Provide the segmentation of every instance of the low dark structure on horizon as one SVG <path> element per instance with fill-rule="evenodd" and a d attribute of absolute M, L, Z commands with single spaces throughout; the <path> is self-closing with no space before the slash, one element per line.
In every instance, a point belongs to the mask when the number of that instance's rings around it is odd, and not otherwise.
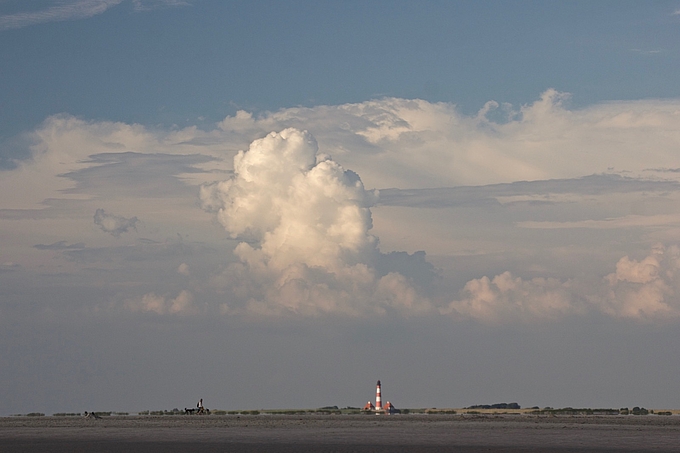
<path fill-rule="evenodd" d="M 521 409 L 521 407 L 518 403 L 514 402 L 512 403 L 497 403 L 489 405 L 476 405 L 467 407 L 464 409 Z"/>

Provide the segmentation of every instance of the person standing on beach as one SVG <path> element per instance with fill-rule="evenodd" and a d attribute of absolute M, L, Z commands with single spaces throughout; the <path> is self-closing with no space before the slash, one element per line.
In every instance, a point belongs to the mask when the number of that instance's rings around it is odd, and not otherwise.
<path fill-rule="evenodd" d="M 197 404 L 198 411 L 196 412 L 199 414 L 205 413 L 204 412 L 203 402 L 202 397 Z"/>

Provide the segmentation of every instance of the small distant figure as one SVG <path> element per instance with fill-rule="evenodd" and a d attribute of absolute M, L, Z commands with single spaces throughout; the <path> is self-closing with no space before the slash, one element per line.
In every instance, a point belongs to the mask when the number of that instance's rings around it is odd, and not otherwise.
<path fill-rule="evenodd" d="M 86 410 L 84 413 L 84 418 L 93 419 L 99 419 L 102 418 L 95 413 L 93 412 L 88 413 Z"/>
<path fill-rule="evenodd" d="M 204 405 L 203 407 L 203 402 L 202 397 L 197 404 L 197 414 L 204 414 L 205 412 Z"/>

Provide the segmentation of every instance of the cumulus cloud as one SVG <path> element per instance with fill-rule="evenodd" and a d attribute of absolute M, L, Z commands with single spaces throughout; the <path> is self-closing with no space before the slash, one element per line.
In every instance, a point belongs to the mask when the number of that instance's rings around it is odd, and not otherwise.
<path fill-rule="evenodd" d="M 131 229 L 136 231 L 136 227 L 139 222 L 137 217 L 126 218 L 124 217 L 106 213 L 105 210 L 100 208 L 96 210 L 94 217 L 94 223 L 99 226 L 101 230 L 114 236 L 117 237 Z"/>
<path fill-rule="evenodd" d="M 536 101 L 514 109 L 491 101 L 474 116 L 462 115 L 452 104 L 393 98 L 387 98 L 354 104 L 287 109 L 254 117 L 246 111 L 225 119 L 220 125 L 221 129 L 266 133 L 271 130 L 293 127 L 308 129 L 337 161 L 360 172 L 363 182 L 371 187 L 417 188 L 491 184 L 524 181 L 575 178 L 593 174 L 618 172 L 630 176 L 640 176 L 649 166 L 673 168 L 677 166 L 675 151 L 680 143 L 678 101 L 638 101 L 603 103 L 580 109 L 569 109 L 569 94 L 549 88 Z"/>
<path fill-rule="evenodd" d="M 124 306 L 127 310 L 134 312 L 142 312 L 155 313 L 159 315 L 166 315 L 191 314 L 197 311 L 192 294 L 186 290 L 182 290 L 175 298 L 159 295 L 155 293 L 148 293 L 139 298 L 129 299 L 125 301 Z"/>
<path fill-rule="evenodd" d="M 676 113 L 680 107 L 677 101 L 636 101 L 598 104 L 581 110 L 567 109 L 568 95 L 549 89 L 536 102 L 514 109 L 502 108 L 505 121 L 491 121 L 496 104 L 490 103 L 474 116 L 463 115 L 451 104 L 391 98 L 344 105 L 286 109 L 254 115 L 242 110 L 220 122 L 215 130 L 203 131 L 193 127 L 170 131 L 150 130 L 138 125 L 108 122 L 88 122 L 65 115 L 51 117 L 32 135 L 31 159 L 19 161 L 15 170 L 5 171 L 0 182 L 0 203 L 5 208 L 42 208 L 41 202 L 49 198 L 73 198 L 73 182 L 62 176 L 106 163 L 90 160 L 91 155 L 114 156 L 121 153 L 202 155 L 213 158 L 180 175 L 182 182 L 193 185 L 224 179 L 230 170 L 233 156 L 255 139 L 273 131 L 293 127 L 310 131 L 334 161 L 359 173 L 366 187 L 409 189 L 579 178 L 598 173 L 619 173 L 631 177 L 680 179 L 680 173 L 667 171 L 650 173 L 649 169 L 672 169 L 677 167 L 676 151 L 680 145 L 680 119 Z"/>
<path fill-rule="evenodd" d="M 359 176 L 343 168 L 327 156 L 317 155 L 317 143 L 310 134 L 293 129 L 287 129 L 279 133 L 273 133 L 252 143 L 248 152 L 240 152 L 234 159 L 235 178 L 218 184 L 201 188 L 201 198 L 206 208 L 217 209 L 217 218 L 233 238 L 246 237 L 261 241 L 261 254 L 257 254 L 248 244 L 243 243 L 238 251 L 242 258 L 265 261 L 271 266 L 281 269 L 293 263 L 322 267 L 334 271 L 346 261 L 363 262 L 375 252 L 376 238 L 367 232 L 372 227 L 370 209 L 377 196 L 365 190 Z"/>
<path fill-rule="evenodd" d="M 471 318 L 482 322 L 497 323 L 513 321 L 528 321 L 558 319 L 567 315 L 581 315 L 597 312 L 616 318 L 624 318 L 641 321 L 676 319 L 680 317 L 680 247 L 657 244 L 646 257 L 638 261 L 625 256 L 616 263 L 616 271 L 605 276 L 598 285 L 589 285 L 579 279 L 568 279 L 564 281 L 552 278 L 535 278 L 528 280 L 513 276 L 509 271 L 491 278 L 485 277 L 468 281 L 461 293 L 461 298 L 451 302 L 439 311 L 457 318 Z"/>
<path fill-rule="evenodd" d="M 603 235 L 640 234 L 637 244 L 679 241 L 677 148 L 680 144 L 680 102 L 674 99 L 603 103 L 580 109 L 569 109 L 569 95 L 550 89 L 534 102 L 514 108 L 489 101 L 476 115 L 462 115 L 453 104 L 390 98 L 352 104 L 285 109 L 257 114 L 241 111 L 224 119 L 210 131 L 194 127 L 166 130 L 125 123 L 87 121 L 67 115 L 52 116 L 30 135 L 30 151 L 11 168 L 0 170 L 0 223 L 8 247 L 3 250 L 3 260 L 20 264 L 22 271 L 47 265 L 35 249 L 62 250 L 74 267 L 91 262 L 81 258 L 108 245 L 105 233 L 122 234 L 138 225 L 138 219 L 119 216 L 121 212 L 145 212 L 145 233 L 159 243 L 181 231 L 182 236 L 201 241 L 214 250 L 231 247 L 234 242 L 217 240 L 209 214 L 199 210 L 194 196 L 200 189 L 202 207 L 211 212 L 238 245 L 224 261 L 225 272 L 210 274 L 210 284 L 224 295 L 223 311 L 322 313 L 419 312 L 445 306 L 451 315 L 478 318 L 487 306 L 491 312 L 509 306 L 517 319 L 548 318 L 590 310 L 621 316 L 623 294 L 644 283 L 621 280 L 584 291 L 582 283 L 561 276 L 558 281 L 525 279 L 534 269 L 549 268 L 551 278 L 574 269 L 575 264 L 516 264 L 516 252 L 546 256 L 565 246 L 560 229 L 570 229 L 570 237 L 598 263 L 589 266 L 598 277 L 611 273 L 617 259 L 633 251 L 589 247 Z M 486 272 L 480 263 L 496 252 L 510 267 L 490 258 L 488 283 L 480 278 L 458 297 L 442 296 L 433 267 L 420 254 L 380 253 L 377 232 L 388 250 L 426 250 L 431 260 L 454 269 L 461 255 L 476 256 L 478 272 L 455 282 L 456 288 Z M 672 306 L 669 289 L 658 284 L 656 295 Z M 207 284 L 200 268 L 192 259 L 191 276 Z M 96 228 L 91 228 L 93 212 L 103 206 Z M 167 269 L 176 277 L 183 257 Z M 41 238 L 26 238 L 28 226 Z M 73 249 L 85 240 L 89 249 Z M 382 203 L 372 189 L 381 189 Z M 476 223 L 483 216 L 485 228 Z"/>
<path fill-rule="evenodd" d="M 524 280 L 518 277 L 514 277 L 510 272 L 505 272 L 491 279 L 484 277 L 467 282 L 463 291 L 463 299 L 452 301 L 449 305 L 441 310 L 441 313 L 473 318 L 486 322 L 496 323 L 519 320 L 555 319 L 567 314 L 575 313 L 581 311 L 574 303 L 574 296 L 571 289 L 571 282 L 564 282 L 551 278 L 534 278 L 530 280 Z"/>
<path fill-rule="evenodd" d="M 165 176 L 170 177 L 176 175 L 183 183 L 196 185 L 222 177 L 229 167 L 222 164 L 225 152 L 232 147 L 228 139 L 217 140 L 214 133 L 206 133 L 191 127 L 179 130 L 161 131 L 151 131 L 140 125 L 111 122 L 90 122 L 67 115 L 55 115 L 45 120 L 41 126 L 27 136 L 25 141 L 30 143 L 29 158 L 17 161 L 14 169 L 2 171 L 0 182 L 0 205 L 5 209 L 45 209 L 45 200 L 52 199 L 85 201 L 94 195 L 114 197 L 133 184 L 146 190 L 144 176 L 155 173 L 154 169 L 162 165 Z M 146 163 L 136 162 L 127 169 L 131 175 L 124 186 L 115 181 L 107 185 L 108 194 L 94 194 L 78 186 L 77 176 L 96 170 L 113 170 L 136 155 L 152 160 Z M 172 156 L 182 157 L 185 161 L 174 164 L 174 169 L 167 166 Z M 233 148 L 235 153 L 243 143 L 239 141 Z M 137 192 L 133 199 L 145 194 Z M 203 139 L 210 143 L 195 143 Z M 123 175 L 117 174 L 116 178 L 121 179 Z M 107 179 L 98 183 L 105 184 Z"/>
<path fill-rule="evenodd" d="M 615 272 L 608 275 L 604 279 L 606 286 L 604 295 L 593 299 L 604 313 L 616 317 L 638 319 L 653 319 L 676 318 L 680 316 L 680 248 L 676 245 L 667 247 L 657 244 L 648 256 L 639 261 L 625 256 L 617 262 Z"/>
<path fill-rule="evenodd" d="M 234 177 L 226 181 L 203 186 L 200 195 L 204 208 L 215 212 L 219 221 L 232 238 L 241 239 L 234 252 L 242 263 L 231 266 L 227 279 L 237 284 L 248 298 L 249 310 L 259 312 L 277 312 L 283 309 L 297 313 L 338 312 L 353 314 L 368 310 L 384 311 L 385 307 L 412 309 L 420 303 L 405 278 L 393 274 L 379 275 L 374 265 L 380 255 L 377 238 L 369 232 L 372 227 L 371 209 L 377 198 L 377 192 L 366 190 L 357 174 L 344 168 L 327 155 L 318 152 L 317 141 L 308 132 L 290 128 L 254 141 L 247 151 L 241 151 L 234 157 Z M 370 308 L 369 299 L 378 293 L 384 302 Z M 250 274 L 244 284 L 243 274 Z"/>

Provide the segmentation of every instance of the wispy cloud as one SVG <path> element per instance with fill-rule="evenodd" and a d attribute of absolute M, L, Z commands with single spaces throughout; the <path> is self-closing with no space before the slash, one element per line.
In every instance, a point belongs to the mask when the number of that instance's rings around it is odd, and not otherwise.
<path fill-rule="evenodd" d="M 21 28 L 44 23 L 65 21 L 83 19 L 89 18 L 103 13 L 112 7 L 124 2 L 126 0 L 73 0 L 59 2 L 55 5 L 38 11 L 22 12 L 5 15 L 0 15 L 0 31 Z M 135 11 L 146 11 L 162 7 L 186 6 L 190 4 L 183 0 L 132 0 Z"/>
<path fill-rule="evenodd" d="M 124 0 L 79 0 L 59 4 L 42 10 L 29 12 L 21 12 L 8 15 L 0 16 L 0 30 L 16 29 L 43 23 L 73 20 L 88 18 L 103 13 L 108 9 L 121 3 Z"/>
<path fill-rule="evenodd" d="M 633 52 L 646 55 L 654 55 L 662 53 L 662 49 L 651 49 L 647 50 L 635 48 L 631 49 L 630 48 L 631 52 Z"/>
<path fill-rule="evenodd" d="M 587 228 L 596 229 L 631 228 L 638 227 L 653 227 L 673 225 L 680 225 L 680 216 L 673 214 L 665 214 L 652 216 L 630 215 L 619 218 L 606 219 L 602 220 L 586 220 L 570 222 L 534 221 L 518 222 L 516 226 L 522 228 L 545 229 Z"/>
<path fill-rule="evenodd" d="M 76 249 L 78 250 L 86 248 L 84 243 L 70 244 L 66 241 L 60 241 L 50 244 L 37 244 L 33 247 L 39 250 L 69 250 Z"/>
<path fill-rule="evenodd" d="M 136 11 L 147 11 L 159 8 L 167 7 L 188 6 L 192 3 L 184 0 L 132 0 Z"/>

